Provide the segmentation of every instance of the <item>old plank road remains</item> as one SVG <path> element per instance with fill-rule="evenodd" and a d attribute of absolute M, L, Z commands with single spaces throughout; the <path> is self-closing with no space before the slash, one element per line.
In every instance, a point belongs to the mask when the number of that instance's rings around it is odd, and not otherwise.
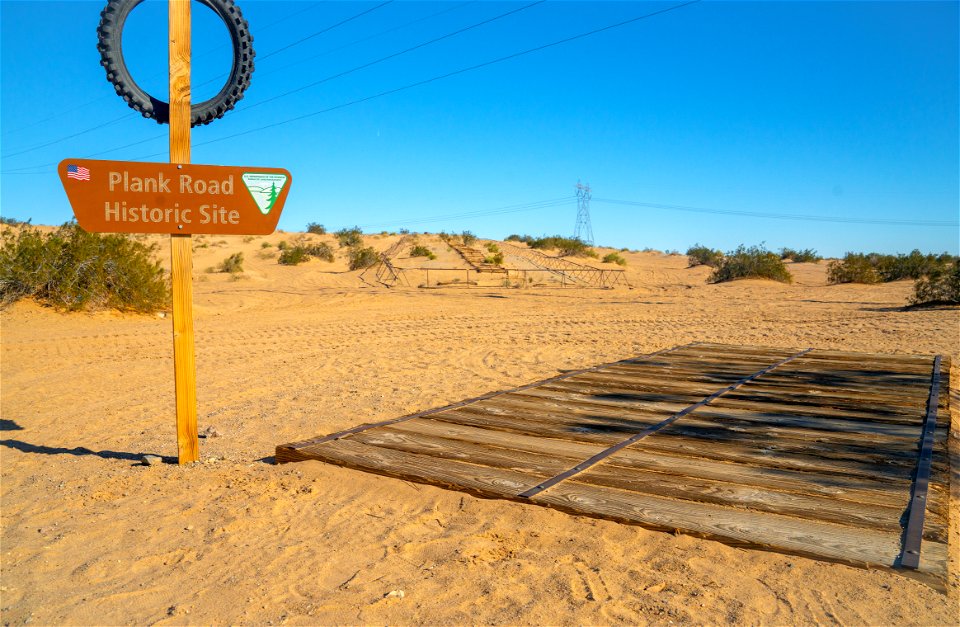
<path fill-rule="evenodd" d="M 936 356 L 866 354 L 810 349 L 793 350 L 697 343 L 573 372 L 446 406 L 277 447 L 276 463 L 314 460 L 469 492 L 480 496 L 514 500 L 747 546 L 867 567 L 896 568 L 942 588 L 947 572 L 948 499 L 949 359 Z"/>

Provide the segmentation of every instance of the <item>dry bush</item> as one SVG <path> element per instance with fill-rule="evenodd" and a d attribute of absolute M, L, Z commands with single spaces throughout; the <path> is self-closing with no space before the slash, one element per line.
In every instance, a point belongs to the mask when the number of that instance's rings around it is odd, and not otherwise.
<path fill-rule="evenodd" d="M 765 278 L 787 283 L 792 283 L 792 276 L 778 255 L 767 250 L 762 246 L 753 246 L 748 248 L 741 244 L 737 249 L 726 254 L 709 278 L 708 282 L 715 283 L 724 282 L 742 278 Z"/>
<path fill-rule="evenodd" d="M 718 267 L 723 259 L 723 254 L 720 250 L 712 249 L 699 244 L 696 244 L 687 250 L 689 267 L 694 267 L 699 265 L 703 265 L 714 268 Z M 676 251 L 668 251 L 669 255 Z"/>
<path fill-rule="evenodd" d="M 16 233 L 11 230 L 4 230 L 0 247 L 0 302 L 8 304 L 24 297 L 32 297 L 41 302 L 62 309 L 113 308 L 124 311 L 151 312 L 164 308 L 169 301 L 169 286 L 160 263 L 154 257 L 156 245 L 147 246 L 126 235 L 88 233 L 74 223 L 68 223 L 53 232 L 44 234 L 32 228 L 25 228 Z"/>
<path fill-rule="evenodd" d="M 221 262 L 217 268 L 219 272 L 234 274 L 241 273 L 243 272 L 243 252 L 238 252 L 229 256 Z"/>
<path fill-rule="evenodd" d="M 605 263 L 615 263 L 621 266 L 626 266 L 628 261 L 616 252 L 611 252 L 603 257 L 602 262 Z"/>
<path fill-rule="evenodd" d="M 935 270 L 917 280 L 914 286 L 914 293 L 910 299 L 912 305 L 960 305 L 960 258 L 954 260 L 952 267 Z"/>
<path fill-rule="evenodd" d="M 354 270 L 366 268 L 376 264 L 379 260 L 379 256 L 375 250 L 371 247 L 361 247 L 357 246 L 350 249 L 349 256 L 349 266 L 350 270 Z"/>

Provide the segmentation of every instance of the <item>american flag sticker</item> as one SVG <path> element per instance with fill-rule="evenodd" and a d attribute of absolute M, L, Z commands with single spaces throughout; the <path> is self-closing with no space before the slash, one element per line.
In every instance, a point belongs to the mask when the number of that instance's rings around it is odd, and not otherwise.
<path fill-rule="evenodd" d="M 67 177 L 81 181 L 90 181 L 90 170 L 86 167 L 69 164 L 71 165 L 67 165 Z"/>

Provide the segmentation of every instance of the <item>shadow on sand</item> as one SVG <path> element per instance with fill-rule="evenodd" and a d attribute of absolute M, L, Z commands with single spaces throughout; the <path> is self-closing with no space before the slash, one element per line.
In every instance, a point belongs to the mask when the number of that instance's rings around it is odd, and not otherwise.
<path fill-rule="evenodd" d="M 83 447 L 68 448 L 39 445 L 12 439 L 0 440 L 0 446 L 20 451 L 26 453 L 50 455 L 96 456 L 103 459 L 132 461 L 142 463 L 145 454 L 114 451 L 106 450 L 96 451 Z M 162 457 L 163 463 L 177 463 L 176 457 Z"/>

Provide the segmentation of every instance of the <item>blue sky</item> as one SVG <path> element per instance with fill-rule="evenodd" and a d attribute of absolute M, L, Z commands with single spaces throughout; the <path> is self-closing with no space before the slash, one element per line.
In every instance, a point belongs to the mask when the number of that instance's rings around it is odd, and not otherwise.
<path fill-rule="evenodd" d="M 579 179 L 592 185 L 591 220 L 599 245 L 682 250 L 697 242 L 728 251 L 741 243 L 816 249 L 829 256 L 853 250 L 959 252 L 960 170 L 958 2 L 703 2 L 414 88 L 235 137 L 231 136 L 445 74 L 676 5 L 681 2 L 546 2 L 384 62 L 255 107 L 267 99 L 531 3 L 394 1 L 317 36 L 321 30 L 383 2 L 238 1 L 254 35 L 258 60 L 251 87 L 234 112 L 193 132 L 193 163 L 286 167 L 295 177 L 279 228 L 300 231 L 311 221 L 333 228 L 358 225 L 368 230 L 468 230 L 497 239 L 512 233 L 572 234 L 576 216 L 575 185 Z M 95 44 L 101 2 L 3 1 L 0 5 L 0 214 L 47 224 L 63 223 L 72 215 L 54 166 L 67 156 L 165 162 L 167 129 L 127 108 L 106 80 Z M 166 2 L 149 0 L 133 12 L 124 34 L 125 54 L 136 78 L 149 91 L 166 99 Z M 206 8 L 194 2 L 194 98 L 210 97 L 230 63 L 227 32 Z"/>

